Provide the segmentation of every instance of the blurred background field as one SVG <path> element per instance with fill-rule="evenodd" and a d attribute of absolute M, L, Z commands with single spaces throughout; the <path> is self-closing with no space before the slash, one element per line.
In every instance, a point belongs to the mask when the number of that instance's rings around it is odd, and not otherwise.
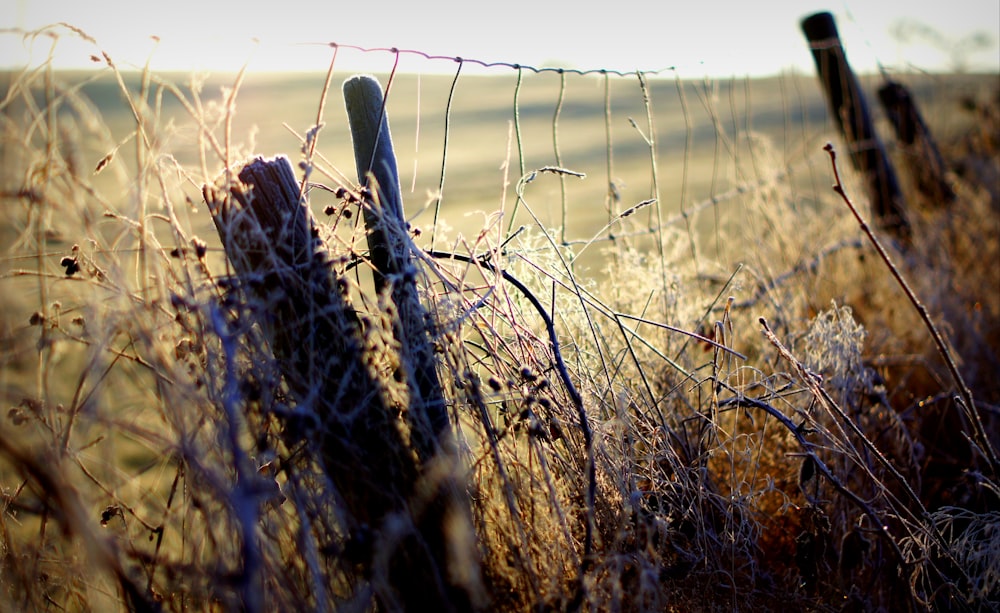
<path fill-rule="evenodd" d="M 540 187 L 536 210 L 547 227 L 562 228 L 568 240 L 588 240 L 609 221 L 610 196 L 616 213 L 657 195 L 664 219 L 676 224 L 685 213 L 691 215 L 706 240 L 722 230 L 731 241 L 739 219 L 730 213 L 747 195 L 731 193 L 776 181 L 793 185 L 805 204 L 825 196 L 831 178 L 822 145 L 838 138 L 815 75 L 791 74 L 768 78 L 681 80 L 669 72 L 647 78 L 656 145 L 657 194 L 653 187 L 647 119 L 639 81 L 633 76 L 524 73 L 517 91 L 518 71 L 496 67 L 494 76 L 395 75 L 387 104 L 408 216 L 418 226 L 429 226 L 444 165 L 446 177 L 441 203 L 441 220 L 467 236 L 480 230 L 483 217 L 512 205 L 512 189 L 521 173 L 553 165 L 586 175 L 586 179 L 565 181 L 565 199 L 556 180 Z M 315 124 L 325 75 L 251 73 L 241 78 L 230 129 L 235 159 L 256 155 L 297 155 L 304 134 Z M 113 73 L 64 73 L 57 76 L 71 97 L 57 111 L 85 136 L 72 154 L 81 171 L 91 171 L 112 151 L 134 149 L 135 118 Z M 147 104 L 158 113 L 155 144 L 182 167 L 199 166 L 198 125 L 168 89 L 173 86 L 189 95 L 194 80 L 207 110 L 221 115 L 237 76 L 168 74 L 158 75 Z M 988 97 L 996 75 L 913 75 L 899 77 L 912 91 L 937 136 L 947 143 L 970 129 L 978 119 L 964 104 Z M 352 73 L 336 74 L 325 111 L 320 150 L 338 176 L 354 180 L 353 153 L 338 83 Z M 115 173 L 135 171 L 132 156 L 117 154 L 109 168 L 92 177 L 96 191 L 119 211 L 127 207 L 130 194 L 117 189 Z M 135 95 L 139 93 L 140 75 L 124 73 L 124 85 Z M 200 235 L 210 238 L 211 220 L 200 210 Z M 872 75 L 863 79 L 870 97 L 882 79 Z M 15 98 L 5 109 L 13 118 L 19 103 Z M 87 113 L 99 112 L 103 125 L 95 125 Z M 312 204 L 317 214 L 327 203 L 320 197 Z M 449 121 L 448 147 L 444 149 L 444 124 Z M 7 85 L 20 77 L 12 72 L 3 78 Z M 76 94 L 88 106 L 73 109 Z M 3 150 L 8 159 L 20 153 L 8 147 Z M 881 132 L 891 135 L 891 128 L 882 120 Z M 450 108 L 447 100 L 454 81 L 455 89 Z M 41 82 L 34 94 L 42 104 Z M 374 75 L 388 84 L 389 74 Z M 563 200 L 571 204 L 564 219 Z M 720 256 L 716 235 L 713 256 Z M 515 133 L 515 97 L 519 132 Z M 206 170 L 219 172 L 217 161 Z M 4 89 L 5 98 L 18 95 Z"/>

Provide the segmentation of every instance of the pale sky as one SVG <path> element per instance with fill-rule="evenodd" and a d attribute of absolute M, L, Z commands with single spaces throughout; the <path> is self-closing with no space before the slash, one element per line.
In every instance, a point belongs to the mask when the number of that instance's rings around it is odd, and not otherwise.
<path fill-rule="evenodd" d="M 83 29 L 122 66 L 142 66 L 150 57 L 153 70 L 235 70 L 246 63 L 251 70 L 324 70 L 331 57 L 328 41 L 365 47 L 393 47 L 494 62 L 614 70 L 657 69 L 676 66 L 684 77 L 774 74 L 791 66 L 807 72 L 814 70 L 799 24 L 801 17 L 823 9 L 834 14 L 852 66 L 859 72 L 875 71 L 879 62 L 891 69 L 950 70 L 958 59 L 971 70 L 1000 71 L 1000 0 L 689 0 L 685 2 L 618 0 L 606 3 L 511 0 L 496 3 L 434 0 L 400 2 L 397 9 L 375 1 L 274 2 L 193 0 L 0 0 L 0 30 L 15 28 L 30 30 L 61 21 Z M 50 39 L 36 39 L 31 44 L 10 31 L 0 33 L 0 68 L 16 68 L 43 60 L 49 52 Z M 60 67 L 94 66 L 89 58 L 97 49 L 64 36 L 56 47 L 55 62 Z M 363 54 L 344 50 L 337 59 L 340 66 L 362 70 L 389 69 L 388 54 Z M 432 62 L 404 55 L 399 69 L 423 72 L 454 72 L 453 62 Z M 931 29 L 936 40 L 909 27 L 910 38 L 892 34 L 908 23 Z M 968 46 L 972 34 L 984 34 L 986 44 Z"/>

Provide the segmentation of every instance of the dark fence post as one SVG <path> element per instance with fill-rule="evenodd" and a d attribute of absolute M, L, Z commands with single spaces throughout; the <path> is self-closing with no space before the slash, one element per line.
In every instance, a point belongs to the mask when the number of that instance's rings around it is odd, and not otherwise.
<path fill-rule="evenodd" d="M 847 61 L 832 14 L 822 11 L 802 19 L 801 26 L 808 41 L 832 113 L 846 141 L 853 166 L 866 177 L 874 211 L 879 226 L 903 240 L 909 237 L 910 229 L 905 210 L 905 202 L 897 179 L 880 140 L 874 129 L 869 109 L 858 81 Z"/>
<path fill-rule="evenodd" d="M 466 505 L 452 473 L 435 474 L 446 459 L 420 463 L 413 448 L 417 444 L 398 423 L 398 409 L 385 391 L 394 384 L 367 363 L 397 359 L 378 353 L 382 344 L 373 345 L 364 339 L 366 331 L 341 281 L 331 273 L 330 260 L 317 234 L 315 221 L 303 199 L 289 159 L 281 157 L 269 161 L 259 158 L 239 169 L 237 181 L 205 186 L 202 191 L 252 317 L 263 330 L 290 394 L 301 410 L 286 416 L 284 434 L 291 449 L 305 442 L 318 453 L 324 472 L 336 489 L 343 506 L 336 513 L 353 542 L 362 543 L 356 556 L 343 565 L 360 564 L 361 575 L 369 578 L 381 610 L 467 611 L 473 608 L 472 586 L 452 578 L 449 538 L 464 528 L 471 531 Z M 462 560 L 475 561 L 474 555 L 463 555 Z"/>
<path fill-rule="evenodd" d="M 371 371 L 351 365 L 364 353 L 360 322 L 350 301 L 338 288 L 322 248 L 314 233 L 315 221 L 299 194 L 299 186 L 288 158 L 280 157 L 268 161 L 259 157 L 240 169 L 236 183 L 205 186 L 203 191 L 225 251 L 235 271 L 239 287 L 266 339 L 293 399 L 303 406 L 303 420 L 311 407 L 318 423 L 302 428 L 287 426 L 285 435 L 315 441 L 326 472 L 343 497 L 349 516 L 358 525 L 377 526 L 385 516 L 397 510 L 408 486 L 399 483 L 417 478 L 417 468 L 390 410 Z"/>
<path fill-rule="evenodd" d="M 917 189 L 935 203 L 948 204 L 955 202 L 956 195 L 947 178 L 947 169 L 943 159 L 908 89 L 898 82 L 888 81 L 878 92 L 880 101 L 894 129 Z"/>
<path fill-rule="evenodd" d="M 239 181 L 231 185 L 205 186 L 204 194 L 228 258 L 234 268 L 239 287 L 266 339 L 293 399 L 303 406 L 302 420 L 312 408 L 318 422 L 303 428 L 286 427 L 286 434 L 316 441 L 326 473 L 340 492 L 352 520 L 359 525 L 377 526 L 384 516 L 399 509 L 399 501 L 409 486 L 399 484 L 417 477 L 417 467 L 387 405 L 372 371 L 351 364 L 363 358 L 362 326 L 348 297 L 338 288 L 323 249 L 314 233 L 315 221 L 305 203 L 299 200 L 299 186 L 288 158 L 280 157 L 270 160 L 258 158 L 238 170 Z"/>

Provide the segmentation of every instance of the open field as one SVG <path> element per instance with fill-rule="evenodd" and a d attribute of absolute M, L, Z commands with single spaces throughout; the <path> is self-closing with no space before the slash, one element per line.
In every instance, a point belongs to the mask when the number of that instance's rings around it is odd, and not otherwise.
<path fill-rule="evenodd" d="M 831 181 L 822 144 L 837 137 L 816 79 L 811 75 L 786 75 L 772 79 L 678 82 L 669 75 L 649 79 L 648 94 L 655 133 L 657 182 L 654 187 L 647 135 L 650 131 L 639 82 L 635 77 L 526 74 L 517 90 L 517 72 L 506 70 L 495 76 L 463 76 L 457 81 L 450 109 L 448 102 L 452 76 L 400 74 L 394 79 L 387 104 L 408 216 L 417 225 L 430 226 L 442 173 L 445 120 L 449 122 L 446 172 L 439 218 L 466 236 L 480 231 L 483 217 L 512 206 L 514 186 L 521 174 L 547 166 L 559 166 L 587 175 L 585 180 L 549 181 L 533 189 L 536 213 L 547 227 L 566 227 L 564 239 L 590 239 L 617 213 L 652 196 L 659 198 L 662 219 L 676 223 L 687 211 L 705 231 L 717 232 L 740 221 L 726 207 L 740 202 L 729 192 L 776 180 L 802 189 L 802 199 L 816 201 Z M 242 80 L 231 121 L 232 159 L 256 155 L 297 155 L 303 134 L 315 124 L 325 75 L 248 75 Z M 69 102 L 59 112 L 69 115 L 99 111 L 104 125 L 77 145 L 75 160 L 91 168 L 135 133 L 135 119 L 113 74 L 65 76 L 92 106 L 74 110 Z M 960 101 L 989 85 L 989 76 L 914 76 L 905 79 L 940 137 L 966 131 L 975 117 L 959 110 Z M 167 87 L 154 87 L 148 102 L 158 114 L 155 144 L 185 168 L 199 166 L 198 125 Z M 320 151 L 328 163 L 329 183 L 354 181 L 353 156 L 339 85 L 346 75 L 335 77 L 323 118 Z M 236 75 L 200 78 L 201 105 L 216 116 L 222 112 Z M 94 186 L 117 211 L 129 208 L 129 194 L 115 188 L 120 176 L 94 175 Z M 157 78 L 189 95 L 193 75 L 167 74 Z M 113 171 L 133 173 L 134 159 L 118 154 Z M 212 235 L 207 214 L 191 219 L 202 235 Z M 126 74 L 126 88 L 139 92 L 139 76 Z M 318 196 L 311 204 L 317 214 L 329 202 Z M 220 172 L 219 161 L 210 159 L 206 172 Z M 514 226 L 532 221 L 521 213 Z M 609 201 L 609 183 L 618 201 Z M 216 137 L 222 138 L 222 125 L 216 125 Z M 878 80 L 868 79 L 870 94 Z M 375 75 L 386 84 L 390 75 Z M 715 197 L 722 204 L 707 207 Z M 515 126 L 515 97 L 519 123 Z M 127 153 L 135 144 L 122 145 Z"/>
<path fill-rule="evenodd" d="M 385 108 L 391 127 L 420 296 L 455 447 L 424 458 L 406 328 L 395 293 L 376 293 L 350 132 L 340 87 L 347 74 L 335 73 L 323 106 L 325 74 L 217 76 L 53 72 L 41 69 L 1 75 L 0 396 L 5 401 L 0 442 L 0 611 L 57 607 L 75 610 L 365 610 L 398 606 L 425 551 L 448 560 L 421 586 L 460 609 L 521 610 L 982 610 L 998 605 L 1000 481 L 994 448 L 1000 441 L 1000 268 L 1000 95 L 996 75 L 903 75 L 944 155 L 957 199 L 947 206 L 918 191 L 909 156 L 878 118 L 911 206 L 913 237 L 909 245 L 875 229 L 893 266 L 887 265 L 836 192 L 827 141 L 843 149 L 813 75 L 715 82 L 503 70 L 492 76 L 392 75 Z M 288 286 L 246 272 L 201 191 L 223 180 L 225 165 L 276 154 L 311 171 L 308 198 L 329 279 L 343 292 L 344 309 L 324 302 L 315 329 L 340 316 L 346 350 L 331 352 L 333 336 L 282 337 L 303 322 L 280 320 Z M 869 217 L 863 182 L 844 153 L 838 159 L 845 194 Z M 381 410 L 376 437 L 356 412 Z M 374 474 L 386 478 L 385 491 L 357 490 Z M 375 381 L 373 388 L 351 388 L 359 372 Z M 919 301 L 908 298 L 892 276 L 906 279 Z M 319 120 L 315 151 L 302 141 Z M 346 460 L 328 439 L 349 443 Z M 279 244 L 262 259 L 280 260 Z"/>

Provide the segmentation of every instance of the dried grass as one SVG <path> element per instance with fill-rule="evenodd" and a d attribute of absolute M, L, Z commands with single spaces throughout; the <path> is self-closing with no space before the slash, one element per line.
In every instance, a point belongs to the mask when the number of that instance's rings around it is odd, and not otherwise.
<path fill-rule="evenodd" d="M 426 461 L 412 442 L 396 318 L 389 295 L 371 286 L 358 186 L 339 180 L 312 139 L 303 145 L 304 168 L 342 189 L 315 236 L 345 309 L 308 313 L 346 333 L 343 347 L 329 354 L 330 338 L 278 338 L 270 328 L 314 326 L 300 313 L 269 320 L 283 299 L 209 236 L 195 236 L 193 220 L 209 215 L 198 194 L 243 155 L 227 128 L 239 99 L 239 80 L 220 108 L 201 102 L 198 88 L 182 89 L 146 71 L 134 91 L 108 60 L 137 119 L 129 138 L 115 143 L 95 106 L 47 65 L 15 75 L 0 106 L 3 152 L 2 369 L 0 389 L 9 407 L 0 430 L 0 591 L 3 610 L 365 610 L 402 607 L 394 573 L 442 488 L 465 503 L 467 512 L 438 520 L 449 564 L 430 574 L 465 589 L 460 607 L 499 610 L 985 610 L 998 607 L 998 478 L 990 464 L 1000 401 L 996 373 L 1000 318 L 996 187 L 956 178 L 960 199 L 948 210 L 918 201 L 913 250 L 889 252 L 941 330 L 975 402 L 970 408 L 913 307 L 833 194 L 813 195 L 831 206 L 807 206 L 785 181 L 758 186 L 743 199 L 743 236 L 723 237 L 720 252 L 741 251 L 742 267 L 691 257 L 692 235 L 665 229 L 652 242 L 625 238 L 606 243 L 607 285 L 574 272 L 574 251 L 540 222 L 509 238 L 496 217 L 475 240 L 459 239 L 437 252 L 416 251 L 419 285 L 456 445 L 445 462 Z M 160 122 L 159 101 L 168 95 L 182 100 L 202 155 L 197 165 L 180 164 L 169 149 L 182 128 Z M 377 422 L 353 448 L 323 451 L 338 426 Z M 518 206 L 529 212 L 550 173 L 528 173 L 517 185 Z M 387 481 L 380 514 L 355 486 L 371 474 Z M 945 152 L 998 162 L 996 148 Z M 644 225 L 637 215 L 615 220 L 623 237 Z M 354 453 L 372 473 L 339 474 Z M 967 417 L 977 410 L 991 439 L 981 439 Z M 290 358 L 305 379 L 282 377 Z M 330 385 L 363 374 L 371 385 Z M 375 466 L 389 449 L 398 470 Z M 295 354 L 296 343 L 321 345 Z M 847 176 L 846 196 L 859 192 Z"/>

